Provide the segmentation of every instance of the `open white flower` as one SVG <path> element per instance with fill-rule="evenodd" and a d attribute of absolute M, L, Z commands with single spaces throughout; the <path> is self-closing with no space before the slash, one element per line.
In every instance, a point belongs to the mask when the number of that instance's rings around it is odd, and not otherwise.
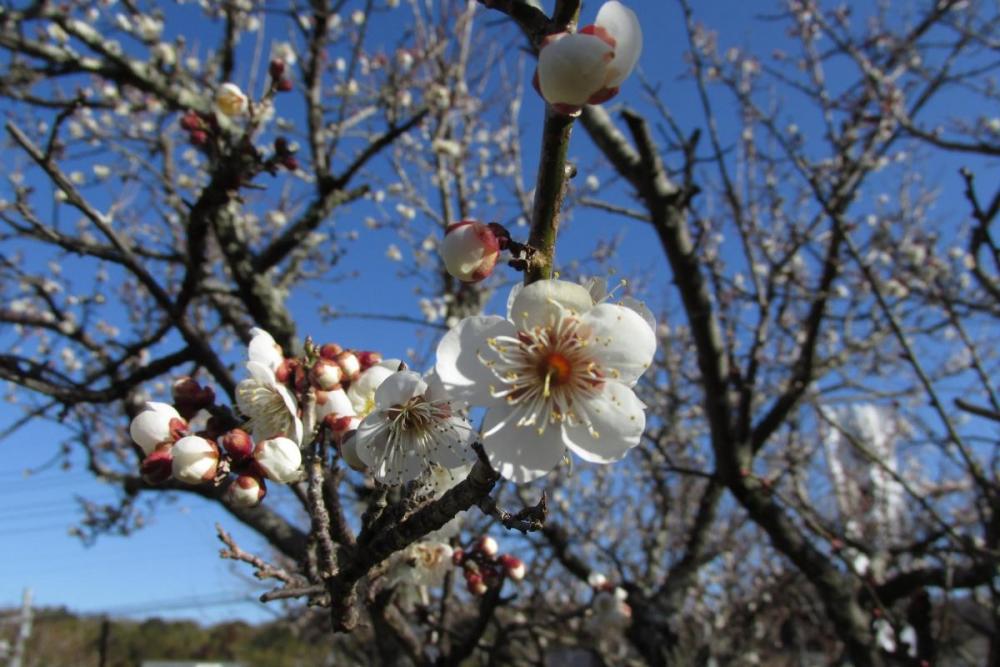
<path fill-rule="evenodd" d="M 595 304 L 587 288 L 562 280 L 543 280 L 512 292 L 507 319 L 494 316 L 467 317 L 444 336 L 437 349 L 437 372 L 447 392 L 456 399 L 489 408 L 484 421 L 482 442 L 492 464 L 505 477 L 519 483 L 535 479 L 554 469 L 568 448 L 588 462 L 607 463 L 619 460 L 640 441 L 645 425 L 644 405 L 631 389 L 652 361 L 655 351 L 655 329 L 633 308 L 606 302 Z"/>
<path fill-rule="evenodd" d="M 243 115 L 248 110 L 248 99 L 241 89 L 234 83 L 227 82 L 222 84 L 217 91 L 215 100 L 217 108 L 226 116 L 231 118 Z"/>
<path fill-rule="evenodd" d="M 616 0 L 612 0 L 603 4 L 593 25 L 586 26 L 576 33 L 561 33 L 549 36 L 540 50 L 537 73 L 537 85 L 542 96 L 558 110 L 567 113 L 574 113 L 586 104 L 597 104 L 608 100 L 618 92 L 618 88 L 635 67 L 642 49 L 642 30 L 636 14 Z"/>
<path fill-rule="evenodd" d="M 398 484 L 415 479 L 433 463 L 446 468 L 457 468 L 471 459 L 469 446 L 474 438 L 474 432 L 466 420 L 454 414 L 454 408 L 449 399 L 413 371 L 398 371 L 382 382 L 375 393 L 375 408 L 361 423 L 355 436 L 357 454 L 377 479 L 385 483 Z"/>
<path fill-rule="evenodd" d="M 346 392 L 347 397 L 352 405 L 356 415 L 361 418 L 368 416 L 375 407 L 375 392 L 383 381 L 399 370 L 402 362 L 399 358 L 383 360 L 363 371 L 357 379 L 351 383 Z"/>
<path fill-rule="evenodd" d="M 291 438 L 300 446 L 303 438 L 303 426 L 298 414 L 298 407 L 294 397 L 285 385 L 277 380 L 275 372 L 284 360 L 281 349 L 267 332 L 260 329 L 251 330 L 253 337 L 249 345 L 247 369 L 251 377 L 240 382 L 237 387 L 237 404 L 240 410 L 249 420 L 249 426 L 256 442 L 281 435 Z"/>

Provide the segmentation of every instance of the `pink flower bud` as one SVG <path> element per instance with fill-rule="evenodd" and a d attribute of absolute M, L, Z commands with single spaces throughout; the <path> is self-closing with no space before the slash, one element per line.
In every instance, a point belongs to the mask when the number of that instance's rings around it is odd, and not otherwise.
<path fill-rule="evenodd" d="M 278 59 L 272 59 L 269 65 L 269 74 L 272 79 L 277 80 L 281 80 L 284 74 L 286 68 L 285 61 Z"/>
<path fill-rule="evenodd" d="M 285 484 L 296 481 L 301 478 L 301 453 L 297 444 L 287 437 L 279 436 L 261 442 L 256 445 L 253 455 L 259 467 L 270 480 Z"/>
<path fill-rule="evenodd" d="M 505 571 L 507 577 L 515 581 L 520 581 L 524 578 L 526 571 L 525 566 L 522 560 L 510 554 L 503 554 L 499 560 Z"/>
<path fill-rule="evenodd" d="M 187 424 L 174 407 L 166 403 L 154 402 L 148 402 L 145 410 L 139 413 L 132 421 L 130 425 L 130 434 L 132 438 L 143 450 L 146 455 L 150 454 L 162 443 L 173 443 L 186 432 Z"/>
<path fill-rule="evenodd" d="M 477 573 L 466 573 L 466 578 L 467 588 L 470 593 L 476 596 L 482 596 L 487 592 L 488 588 L 481 575 Z"/>
<path fill-rule="evenodd" d="M 362 369 L 358 358 L 352 351 L 343 351 L 337 355 L 336 360 L 343 372 L 345 378 L 352 381 L 357 379 L 360 375 Z"/>
<path fill-rule="evenodd" d="M 259 504 L 266 494 L 266 486 L 263 479 L 253 474 L 245 474 L 239 476 L 229 487 L 227 491 L 228 498 L 236 505 L 243 507 L 253 507 Z"/>
<path fill-rule="evenodd" d="M 325 391 L 329 391 L 339 387 L 344 375 L 343 371 L 337 363 L 321 358 L 313 365 L 310 373 L 312 384 L 318 388 Z"/>
<path fill-rule="evenodd" d="M 172 448 L 172 473 L 174 478 L 189 484 L 196 484 L 212 481 L 215 477 L 218 469 L 219 451 L 216 445 L 210 441 L 199 436 L 187 436 L 177 441 Z"/>
<path fill-rule="evenodd" d="M 445 237 L 441 244 L 440 252 L 446 268 L 451 275 L 464 282 L 478 282 L 488 277 L 493 271 L 500 253 L 500 242 L 493 230 L 484 223 L 468 220 L 451 225 L 447 228 Z"/>
<path fill-rule="evenodd" d="M 141 475 L 146 482 L 154 485 L 166 482 L 172 476 L 172 461 L 171 444 L 164 443 L 147 456 L 142 462 L 141 467 Z"/>
<path fill-rule="evenodd" d="M 172 387 L 172 394 L 176 408 L 185 419 L 190 419 L 202 409 L 212 406 L 215 402 L 215 391 L 210 387 L 204 387 L 190 377 L 183 377 L 176 380 Z"/>
<path fill-rule="evenodd" d="M 455 566 L 461 566 L 465 558 L 465 552 L 461 548 L 457 548 L 453 550 L 452 557 L 452 561 Z"/>
<path fill-rule="evenodd" d="M 479 552 L 488 557 L 492 557 L 496 555 L 498 551 L 498 544 L 496 540 L 490 536 L 486 535 L 481 537 L 477 542 L 475 547 Z"/>
<path fill-rule="evenodd" d="M 296 171 L 299 167 L 299 163 L 297 159 L 294 155 L 288 155 L 283 157 L 280 164 L 290 171 Z"/>
<path fill-rule="evenodd" d="M 321 357 L 328 360 L 335 361 L 337 357 L 343 350 L 341 346 L 334 343 L 328 343 L 321 346 L 319 353 Z"/>
<path fill-rule="evenodd" d="M 293 85 L 292 80 L 286 77 L 279 80 L 275 88 L 280 92 L 288 92 L 293 89 Z"/>
<path fill-rule="evenodd" d="M 189 132 L 202 129 L 202 121 L 198 114 L 193 111 L 189 111 L 183 115 L 180 120 L 180 124 L 183 129 Z"/>
<path fill-rule="evenodd" d="M 382 361 L 383 357 L 381 353 L 370 351 L 358 351 L 356 354 L 360 363 L 362 371 L 366 370 Z"/>
<path fill-rule="evenodd" d="M 237 428 L 231 430 L 221 437 L 220 443 L 233 461 L 238 463 L 243 461 L 252 456 L 254 449 L 254 443 L 251 437 L 246 431 Z"/>
<path fill-rule="evenodd" d="M 197 146 L 201 146 L 207 143 L 208 137 L 207 133 L 201 130 L 196 130 L 191 132 L 189 136 L 191 144 Z"/>

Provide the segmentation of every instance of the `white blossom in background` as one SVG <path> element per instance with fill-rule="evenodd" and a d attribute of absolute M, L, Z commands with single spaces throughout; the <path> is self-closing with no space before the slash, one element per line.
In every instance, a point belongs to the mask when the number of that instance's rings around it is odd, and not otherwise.
<path fill-rule="evenodd" d="M 216 106 L 223 115 L 231 118 L 241 116 L 247 111 L 248 105 L 248 98 L 236 84 L 227 82 L 222 84 L 217 92 L 215 100 Z"/>
<path fill-rule="evenodd" d="M 361 423 L 354 438 L 358 455 L 376 479 L 389 484 L 399 484 L 415 479 L 434 464 L 447 468 L 457 468 L 470 460 L 470 446 L 476 434 L 466 420 L 455 414 L 455 407 L 433 379 L 429 382 L 413 371 L 397 371 L 381 383 L 375 393 L 375 408 Z"/>
<path fill-rule="evenodd" d="M 584 104 L 597 104 L 612 98 L 635 67 L 642 49 L 642 30 L 637 16 L 621 2 L 612 0 L 603 4 L 593 25 L 586 26 L 576 33 L 560 33 L 548 36 L 539 51 L 537 74 L 538 89 L 546 101 L 563 113 L 576 113 Z"/>
<path fill-rule="evenodd" d="M 395 553 L 389 558 L 385 575 L 386 585 L 397 588 L 396 601 L 403 610 L 412 610 L 417 604 L 426 605 L 429 601 L 427 588 L 441 585 L 447 572 L 453 567 L 452 559 L 453 551 L 452 547 L 446 543 L 425 539 Z"/>
<path fill-rule="evenodd" d="M 177 439 L 178 432 L 186 429 L 187 423 L 172 405 L 160 402 L 146 402 L 146 408 L 133 419 L 130 425 L 130 434 L 132 438 L 142 449 L 146 455 L 151 454 L 159 444 L 173 442 Z"/>
<path fill-rule="evenodd" d="M 246 366 L 251 376 L 238 384 L 236 392 L 237 404 L 242 414 L 249 419 L 249 428 L 257 442 L 283 434 L 301 445 L 303 437 L 303 427 L 298 415 L 298 407 L 295 398 L 284 384 L 278 381 L 275 374 L 284 359 L 281 349 L 266 331 L 256 328 L 251 330 L 252 338 L 248 348 L 248 362 Z"/>
<path fill-rule="evenodd" d="M 596 593 L 591 604 L 591 615 L 587 620 L 587 627 L 591 633 L 599 636 L 609 631 L 620 631 L 626 628 L 631 622 L 632 612 L 631 607 L 626 603 L 627 595 L 625 590 L 619 587 L 612 590 L 601 590 Z"/>
<path fill-rule="evenodd" d="M 639 441 L 645 426 L 644 405 L 631 389 L 653 361 L 656 341 L 648 311 L 606 302 L 596 303 L 587 287 L 560 280 L 544 280 L 513 291 L 508 302 L 508 317 L 480 316 L 466 318 L 444 336 L 438 347 L 436 371 L 449 395 L 468 404 L 488 407 L 483 426 L 482 442 L 492 464 L 505 477 L 519 483 L 537 479 L 557 466 L 568 448 L 589 463 L 608 463 L 619 460 Z"/>

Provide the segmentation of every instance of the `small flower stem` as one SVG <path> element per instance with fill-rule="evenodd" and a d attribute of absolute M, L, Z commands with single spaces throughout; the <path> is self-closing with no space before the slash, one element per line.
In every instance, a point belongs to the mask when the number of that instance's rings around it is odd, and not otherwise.
<path fill-rule="evenodd" d="M 566 159 L 574 118 L 555 112 L 547 106 L 542 139 L 542 146 L 533 205 L 531 229 L 528 244 L 536 251 L 525 273 L 525 284 L 552 277 L 555 246 L 559 223 L 559 214 L 564 197 L 567 174 Z"/>

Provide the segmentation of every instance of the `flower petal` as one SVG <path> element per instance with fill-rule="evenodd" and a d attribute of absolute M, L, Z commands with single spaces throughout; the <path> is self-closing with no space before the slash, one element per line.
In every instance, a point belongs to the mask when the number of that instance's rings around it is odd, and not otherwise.
<path fill-rule="evenodd" d="M 641 316 L 634 310 L 614 304 L 603 303 L 596 306 L 583 316 L 582 321 L 583 326 L 589 329 L 592 337 L 593 355 L 602 369 L 614 380 L 633 386 L 639 378 L 652 362 L 655 353 L 656 343 L 655 333 Z"/>
<path fill-rule="evenodd" d="M 563 433 L 565 446 L 586 461 L 603 464 L 620 460 L 630 449 L 638 444 L 645 427 L 644 405 L 631 389 L 617 382 L 606 382 L 600 393 L 577 403 L 580 419 L 590 423 L 571 426 L 564 424 Z"/>
<path fill-rule="evenodd" d="M 346 391 L 340 388 L 329 391 L 317 391 L 316 412 L 317 419 L 322 419 L 328 415 L 349 416 L 355 416 L 355 408 Z"/>
<path fill-rule="evenodd" d="M 402 360 L 396 359 L 389 359 L 378 363 L 364 371 L 357 380 L 352 382 L 347 390 L 347 395 L 357 415 L 366 416 L 374 407 L 374 393 L 383 381 L 399 369 Z"/>
<path fill-rule="evenodd" d="M 363 420 L 354 436 L 358 456 L 366 465 L 377 480 L 387 484 L 400 484 L 417 478 L 427 467 L 426 461 L 420 456 L 419 448 L 407 439 L 389 443 L 389 430 L 383 414 L 378 410 Z"/>
<path fill-rule="evenodd" d="M 516 427 L 517 410 L 504 405 L 489 410 L 483 422 L 483 446 L 493 467 L 504 477 L 518 483 L 525 483 L 543 476 L 555 468 L 566 452 L 559 424 L 548 424 L 543 433 L 539 434 L 536 426 Z"/>
<path fill-rule="evenodd" d="M 474 460 L 474 453 L 471 448 L 471 444 L 475 439 L 477 434 L 466 420 L 459 417 L 453 416 L 444 421 L 439 425 L 434 442 L 430 447 L 428 453 L 428 459 L 447 469 L 457 468 Z"/>
<path fill-rule="evenodd" d="M 491 405 L 497 402 L 490 393 L 490 385 L 496 383 L 496 377 L 481 358 L 488 362 L 496 358 L 487 343 L 488 338 L 516 335 L 516 330 L 510 322 L 497 316 L 474 316 L 463 319 L 443 337 L 437 348 L 437 360 L 435 369 L 445 389 L 452 398 L 474 405 Z"/>
<path fill-rule="evenodd" d="M 397 371 L 384 380 L 379 386 L 375 393 L 375 402 L 379 409 L 386 409 L 398 405 L 404 404 L 414 397 L 423 395 L 427 390 L 427 385 L 418 373 L 411 371 Z"/>
<path fill-rule="evenodd" d="M 540 280 L 524 287 L 516 296 L 511 308 L 513 314 L 512 321 L 518 329 L 524 331 L 540 327 L 552 326 L 555 322 L 567 313 L 577 315 L 584 313 L 592 308 L 593 301 L 587 288 L 575 283 L 561 280 Z"/>
<path fill-rule="evenodd" d="M 641 53 L 643 43 L 641 26 L 636 14 L 622 3 L 616 0 L 611 0 L 602 5 L 594 24 L 603 28 L 615 39 L 614 57 L 607 67 L 607 78 L 603 84 L 609 88 L 618 87 L 630 75 L 636 64 Z"/>
<path fill-rule="evenodd" d="M 270 334 L 264 330 L 259 328 L 252 328 L 251 333 L 252 337 L 248 346 L 248 360 L 259 363 L 271 369 L 272 371 L 278 368 L 284 360 L 281 349 Z"/>
<path fill-rule="evenodd" d="M 585 105 L 591 96 L 605 86 L 608 75 L 608 65 L 614 56 L 614 48 L 598 37 L 579 33 L 557 36 L 541 48 L 538 61 L 538 84 L 543 97 L 551 104 Z"/>

